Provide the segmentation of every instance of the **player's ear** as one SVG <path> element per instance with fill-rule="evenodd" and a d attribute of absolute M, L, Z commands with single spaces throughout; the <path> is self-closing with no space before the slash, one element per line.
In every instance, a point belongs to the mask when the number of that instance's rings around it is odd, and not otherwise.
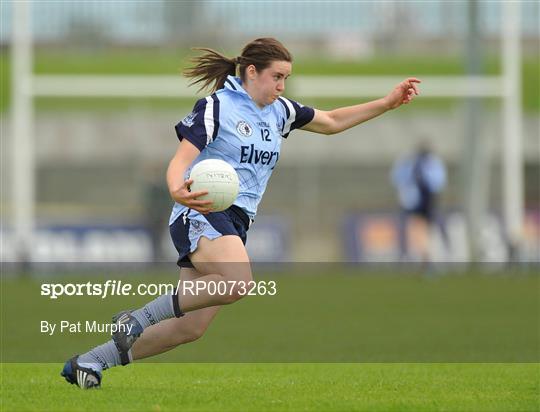
<path fill-rule="evenodd" d="M 249 79 L 253 81 L 257 74 L 257 71 L 255 65 L 252 64 L 246 67 L 246 74 Z"/>

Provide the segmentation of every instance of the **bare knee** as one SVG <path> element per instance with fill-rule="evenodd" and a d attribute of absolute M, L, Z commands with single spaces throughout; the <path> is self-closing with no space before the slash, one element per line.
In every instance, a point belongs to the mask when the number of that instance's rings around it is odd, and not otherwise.
<path fill-rule="evenodd" d="M 231 304 L 241 299 L 248 294 L 248 293 L 253 286 L 253 280 L 250 272 L 239 277 L 235 277 L 235 279 L 228 279 L 225 277 L 225 281 L 228 286 L 226 292 L 223 296 L 223 304 Z"/>
<path fill-rule="evenodd" d="M 188 323 L 184 323 L 181 328 L 174 331 L 170 336 L 169 344 L 172 348 L 182 344 L 189 343 L 195 341 L 203 336 L 206 331 L 208 325 L 204 324 Z"/>
<path fill-rule="evenodd" d="M 204 335 L 211 320 L 211 318 L 207 321 L 202 321 L 198 318 L 192 316 L 188 313 L 184 317 L 169 319 L 159 323 L 150 328 L 161 326 L 160 331 L 156 330 L 152 336 L 147 337 L 154 340 L 161 340 L 161 342 L 170 348 L 183 344 L 195 341 Z M 142 334 L 144 335 L 149 328 Z"/>
<path fill-rule="evenodd" d="M 225 305 L 233 303 L 243 298 L 253 286 L 251 268 L 248 255 L 242 242 L 238 236 L 223 236 L 213 240 L 202 237 L 199 241 L 199 248 L 189 257 L 199 273 L 204 276 L 213 276 L 212 280 L 207 278 L 208 293 L 214 297 L 213 302 L 214 305 Z M 213 282 L 212 286 L 209 282 Z"/>
<path fill-rule="evenodd" d="M 180 344 L 189 343 L 195 341 L 202 337 L 206 331 L 207 327 L 202 325 L 195 325 L 189 328 L 188 328 L 184 331 L 180 337 L 179 342 L 176 344 Z"/>

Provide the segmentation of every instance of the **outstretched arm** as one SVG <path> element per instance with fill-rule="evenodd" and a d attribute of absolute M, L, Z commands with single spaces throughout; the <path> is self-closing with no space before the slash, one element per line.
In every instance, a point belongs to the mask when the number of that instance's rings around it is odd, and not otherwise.
<path fill-rule="evenodd" d="M 418 87 L 419 79 L 411 77 L 401 82 L 386 96 L 382 98 L 362 104 L 340 108 L 329 111 L 315 110 L 315 114 L 312 121 L 304 126 L 302 129 L 318 133 L 327 134 L 334 134 L 348 129 L 382 114 L 387 111 L 408 103 L 412 101 L 414 97 L 419 94 Z"/>

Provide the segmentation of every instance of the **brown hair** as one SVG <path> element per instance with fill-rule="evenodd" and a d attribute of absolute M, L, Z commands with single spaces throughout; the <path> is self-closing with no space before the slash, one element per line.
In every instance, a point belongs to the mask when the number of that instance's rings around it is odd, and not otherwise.
<path fill-rule="evenodd" d="M 235 58 L 229 58 L 209 48 L 195 48 L 195 50 L 207 52 L 192 59 L 193 66 L 184 70 L 183 75 L 194 80 L 189 84 L 203 83 L 199 90 L 208 88 L 211 84 L 211 93 L 223 87 L 226 79 L 228 75 L 236 75 L 237 65 L 241 79 L 245 82 L 245 73 L 248 66 L 254 65 L 258 73 L 270 66 L 273 61 L 283 61 L 292 62 L 292 56 L 282 43 L 273 38 L 259 38 L 249 43 L 244 47 L 240 56 Z"/>

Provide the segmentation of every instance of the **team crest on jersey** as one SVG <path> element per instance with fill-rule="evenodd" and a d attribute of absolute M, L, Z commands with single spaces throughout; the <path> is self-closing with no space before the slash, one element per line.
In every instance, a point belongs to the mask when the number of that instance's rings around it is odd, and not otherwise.
<path fill-rule="evenodd" d="M 245 137 L 248 137 L 252 135 L 253 131 L 252 127 L 251 127 L 246 121 L 242 120 L 237 123 L 236 129 L 239 133 Z"/>
<path fill-rule="evenodd" d="M 195 236 L 200 235 L 207 227 L 207 225 L 203 222 L 198 221 L 194 220 L 190 220 L 190 232 Z"/>
<path fill-rule="evenodd" d="M 185 126 L 189 128 L 190 127 L 194 124 L 194 121 L 198 113 L 194 112 L 192 112 L 181 121 L 181 123 Z"/>

